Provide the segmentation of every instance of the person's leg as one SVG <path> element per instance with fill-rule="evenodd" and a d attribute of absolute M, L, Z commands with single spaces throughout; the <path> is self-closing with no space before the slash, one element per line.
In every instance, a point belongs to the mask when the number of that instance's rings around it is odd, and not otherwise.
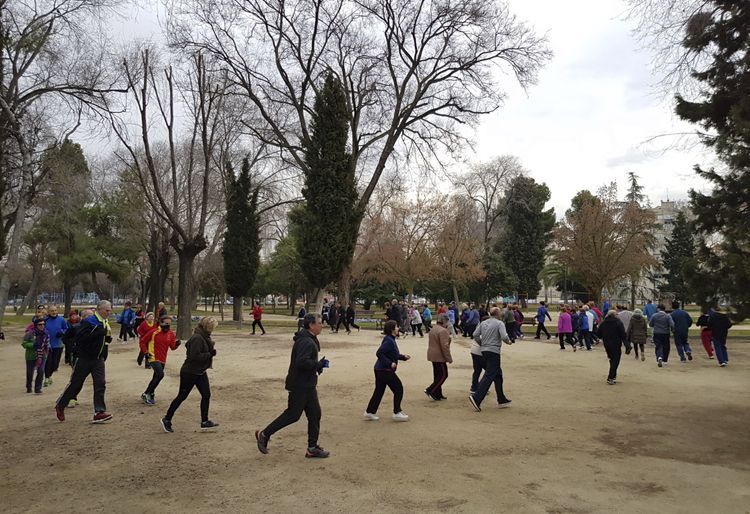
<path fill-rule="evenodd" d="M 102 412 L 106 412 L 105 395 L 106 386 L 105 373 L 105 361 L 102 359 L 97 359 L 94 363 L 91 372 L 94 392 L 93 396 L 94 400 L 94 411 L 97 413 Z"/>
<path fill-rule="evenodd" d="M 663 337 L 663 350 L 662 348 L 663 358 L 664 362 L 667 362 L 670 352 L 670 335 L 668 334 L 664 334 Z"/>
<path fill-rule="evenodd" d="M 679 357 L 681 361 L 686 361 L 685 348 L 685 343 L 686 337 L 684 338 L 680 335 L 675 334 L 674 340 L 675 344 Z"/>
<path fill-rule="evenodd" d="M 356 324 L 354 320 L 351 320 L 349 324 L 351 328 L 354 328 L 358 330 L 359 332 L 360 328 L 357 324 Z"/>
<path fill-rule="evenodd" d="M 564 342 L 564 334 L 560 332 L 558 332 L 559 345 L 561 350 L 563 350 L 565 349 Z"/>
<path fill-rule="evenodd" d="M 551 336 L 550 335 L 543 321 L 540 325 L 541 325 L 541 329 L 545 334 L 547 337 L 547 339 L 550 339 Z"/>
<path fill-rule="evenodd" d="M 391 372 L 379 371 L 375 371 L 375 388 L 365 412 L 372 414 L 376 414 L 385 391 L 388 375 L 392 374 Z"/>
<path fill-rule="evenodd" d="M 535 339 L 539 339 L 543 324 L 543 322 L 538 322 L 537 325 L 535 335 Z"/>
<path fill-rule="evenodd" d="M 151 380 L 148 385 L 144 393 L 149 396 L 154 394 L 157 387 L 164 376 L 164 365 L 159 362 L 152 362 L 153 375 Z"/>
<path fill-rule="evenodd" d="M 262 334 L 265 334 L 266 332 L 262 324 L 262 321 L 260 320 L 258 320 L 258 326 L 261 330 Z"/>
<path fill-rule="evenodd" d="M 726 339 L 722 337 L 714 337 L 713 341 L 716 355 L 716 358 L 720 364 L 728 362 L 728 354 L 726 346 Z"/>
<path fill-rule="evenodd" d="M 394 397 L 393 413 L 396 414 L 402 411 L 401 404 L 403 397 L 403 387 L 402 383 L 396 373 L 387 373 L 388 377 L 386 377 L 387 381 L 386 383 L 393 393 Z"/>
<path fill-rule="evenodd" d="M 701 341 L 704 348 L 709 358 L 713 357 L 714 353 L 712 343 L 712 331 L 708 330 L 701 330 Z"/>
<path fill-rule="evenodd" d="M 171 421 L 177 409 L 188 396 L 192 389 L 195 385 L 199 375 L 197 375 L 186 373 L 180 373 L 180 381 L 178 394 L 170 405 L 165 416 L 167 420 Z"/>
<path fill-rule="evenodd" d="M 416 336 L 416 325 L 414 324 L 409 325 L 411 326 L 412 335 L 415 336 Z"/>
<path fill-rule="evenodd" d="M 477 389 L 478 383 L 481 373 L 484 369 L 484 358 L 480 355 L 476 355 L 472 353 L 471 355 L 472 359 L 472 363 L 473 369 L 470 390 L 473 394 Z"/>
<path fill-rule="evenodd" d="M 416 326 L 417 328 L 418 333 L 419 331 L 420 337 L 424 337 L 424 334 L 422 330 L 422 326 L 423 325 L 419 324 Z"/>
<path fill-rule="evenodd" d="M 592 335 L 590 331 L 583 331 L 584 341 L 585 339 L 585 345 L 587 350 L 591 350 L 592 346 Z"/>
<path fill-rule="evenodd" d="M 137 363 L 139 366 L 142 365 L 145 355 L 143 352 L 139 350 L 137 359 Z"/>
<path fill-rule="evenodd" d="M 71 376 L 70 381 L 61 394 L 56 403 L 58 407 L 65 408 L 67 407 L 70 400 L 75 399 L 82 388 L 84 382 L 94 365 L 94 361 L 87 359 L 76 358 Z"/>
<path fill-rule="evenodd" d="M 305 390 L 293 390 L 289 392 L 287 409 L 266 427 L 262 432 L 269 439 L 273 434 L 287 426 L 296 422 L 299 420 L 305 408 L 306 398 Z"/>
<path fill-rule="evenodd" d="M 515 322 L 509 322 L 506 327 L 506 331 L 508 335 L 511 342 L 515 342 L 517 335 L 516 326 Z"/>
<path fill-rule="evenodd" d="M 645 353 L 645 343 L 640 343 L 639 345 L 640 347 L 642 359 L 644 359 Z"/>
<path fill-rule="evenodd" d="M 36 360 L 26 360 L 26 388 L 27 392 L 31 392 L 32 390 L 33 373 L 36 366 Z"/>
<path fill-rule="evenodd" d="M 572 333 L 567 333 L 566 336 L 566 342 L 571 345 L 571 346 L 575 351 L 576 345 L 575 340 Z"/>
<path fill-rule="evenodd" d="M 611 345 L 610 346 L 604 345 L 609 359 L 610 366 L 609 367 L 608 380 L 615 380 L 617 375 L 617 371 L 621 358 L 622 351 L 621 350 L 621 346 L 618 344 L 617 346 Z"/>
<path fill-rule="evenodd" d="M 53 349 L 50 349 L 43 370 L 43 374 L 46 379 L 50 379 L 52 375 L 54 370 L 54 366 Z"/>
<path fill-rule="evenodd" d="M 484 359 L 485 359 L 486 369 L 484 374 L 478 385 L 477 389 L 473 396 L 477 405 L 480 405 L 496 378 L 499 371 L 499 354 L 492 352 L 482 352 Z"/>
<path fill-rule="evenodd" d="M 657 362 L 660 360 L 663 360 L 663 339 L 661 334 L 653 334 L 653 340 L 655 347 L 655 354 Z"/>
<path fill-rule="evenodd" d="M 319 401 L 316 388 L 310 388 L 305 395 L 306 399 L 304 409 L 305 414 L 308 420 L 308 448 L 315 448 L 318 444 L 321 416 L 322 418 L 322 412 Z"/>
<path fill-rule="evenodd" d="M 210 403 L 211 393 L 208 374 L 204 372 L 203 374 L 197 376 L 195 384 L 201 396 L 200 408 L 201 414 L 201 422 L 205 422 L 209 420 L 208 416 Z"/>
<path fill-rule="evenodd" d="M 44 357 L 40 366 L 36 369 L 35 388 L 35 392 L 39 393 L 42 391 L 43 387 L 47 357 Z"/>

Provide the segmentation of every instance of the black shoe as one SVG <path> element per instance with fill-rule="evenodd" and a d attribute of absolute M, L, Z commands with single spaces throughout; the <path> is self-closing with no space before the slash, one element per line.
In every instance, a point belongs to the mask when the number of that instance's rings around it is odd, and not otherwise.
<path fill-rule="evenodd" d="M 447 397 L 441 395 L 439 398 L 439 400 L 447 400 Z"/>
<path fill-rule="evenodd" d="M 508 408 L 511 406 L 512 402 L 510 399 L 505 398 L 504 400 L 498 402 L 498 407 L 501 408 Z"/>
<path fill-rule="evenodd" d="M 470 403 L 476 412 L 480 412 L 481 410 L 480 406 L 476 401 L 473 394 L 471 394 L 470 396 L 469 394 L 469 399 Z"/>
<path fill-rule="evenodd" d="M 169 433 L 173 433 L 172 424 L 171 420 L 169 420 L 166 418 L 162 418 L 161 420 L 161 424 L 165 432 Z"/>
<path fill-rule="evenodd" d="M 262 431 L 255 431 L 255 438 L 256 436 L 258 450 L 263 454 L 268 454 L 268 439 Z"/>
<path fill-rule="evenodd" d="M 428 391 L 428 389 L 425 389 L 424 392 L 427 397 L 432 401 L 436 401 L 439 399 L 431 395 Z"/>
<path fill-rule="evenodd" d="M 692 361 L 693 359 L 691 352 L 686 352 L 687 357 L 689 361 Z"/>
<path fill-rule="evenodd" d="M 26 391 L 26 393 L 32 393 L 32 389 L 31 388 L 27 388 Z"/>
<path fill-rule="evenodd" d="M 307 458 L 326 458 L 330 456 L 330 452 L 325 450 L 319 446 L 316 446 L 312 448 L 307 448 L 305 456 Z"/>
<path fill-rule="evenodd" d="M 200 427 L 202 431 L 213 429 L 219 426 L 219 424 L 209 420 L 202 422 Z"/>

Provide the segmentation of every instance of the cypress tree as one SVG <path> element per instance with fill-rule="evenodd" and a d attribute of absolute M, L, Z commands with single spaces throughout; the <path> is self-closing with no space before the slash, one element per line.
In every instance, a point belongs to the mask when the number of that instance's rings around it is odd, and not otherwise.
<path fill-rule="evenodd" d="M 258 188 L 253 188 L 249 163 L 245 157 L 239 176 L 235 178 L 231 165 L 227 162 L 228 188 L 226 198 L 227 213 L 223 247 L 224 275 L 227 293 L 233 297 L 233 320 L 242 322 L 242 298 L 247 295 L 255 281 L 260 262 L 259 257 L 260 246 L 259 229 L 259 217 L 257 212 Z"/>
<path fill-rule="evenodd" d="M 350 116 L 347 106 L 345 93 L 339 80 L 329 71 L 323 86 L 315 100 L 309 139 L 303 142 L 306 162 L 305 183 L 302 192 L 305 202 L 290 213 L 290 220 L 300 228 L 297 244 L 303 272 L 314 292 L 315 301 L 324 288 L 339 277 L 343 269 L 350 263 L 357 237 L 357 230 L 361 217 L 356 207 L 357 197 L 352 159 L 347 147 Z"/>
<path fill-rule="evenodd" d="M 666 283 L 661 289 L 665 292 L 675 293 L 677 300 L 683 304 L 691 300 L 690 292 L 685 279 L 686 266 L 691 262 L 695 254 L 695 246 L 691 226 L 683 212 L 679 212 L 675 220 L 671 236 L 666 242 L 665 248 L 661 253 L 663 267 L 666 271 L 665 275 Z"/>

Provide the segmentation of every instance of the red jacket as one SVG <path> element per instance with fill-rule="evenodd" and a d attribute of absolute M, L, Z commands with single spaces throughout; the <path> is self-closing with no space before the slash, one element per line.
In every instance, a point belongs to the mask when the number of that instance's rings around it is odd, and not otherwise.
<path fill-rule="evenodd" d="M 256 320 L 261 320 L 262 314 L 263 312 L 261 307 L 257 305 L 253 307 L 252 311 L 253 319 Z"/>
<path fill-rule="evenodd" d="M 146 335 L 146 337 L 141 339 L 141 351 L 147 355 L 150 362 L 159 362 L 166 365 L 167 354 L 169 349 L 174 350 L 177 348 L 175 333 L 170 330 L 166 332 L 162 331 L 156 324 Z"/>
<path fill-rule="evenodd" d="M 139 343 L 142 352 L 146 353 L 147 346 L 147 342 L 146 337 L 151 331 L 158 327 L 156 321 L 150 324 L 145 320 L 137 327 L 137 333 L 139 337 Z"/>

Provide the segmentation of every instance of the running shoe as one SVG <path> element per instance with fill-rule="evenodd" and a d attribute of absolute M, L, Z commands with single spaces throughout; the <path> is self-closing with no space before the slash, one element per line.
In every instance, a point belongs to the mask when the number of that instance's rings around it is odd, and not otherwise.
<path fill-rule="evenodd" d="M 663 361 L 662 358 L 658 358 L 657 360 L 657 364 L 660 369 L 663 365 Z"/>
<path fill-rule="evenodd" d="M 200 427 L 202 431 L 205 431 L 213 429 L 219 426 L 219 424 L 209 420 L 202 422 L 201 423 Z"/>
<path fill-rule="evenodd" d="M 150 399 L 149 395 L 145 393 L 144 393 L 141 395 L 141 399 L 143 403 L 147 405 L 152 405 L 149 403 Z"/>
<path fill-rule="evenodd" d="M 616 383 L 617 382 L 613 379 L 607 379 L 607 384 L 610 385 L 615 385 Z"/>
<path fill-rule="evenodd" d="M 476 401 L 473 394 L 471 395 L 469 395 L 469 399 L 470 403 L 476 412 L 480 412 L 481 410 L 480 406 Z"/>
<path fill-rule="evenodd" d="M 726 367 L 728 363 L 726 362 L 722 362 L 721 364 L 720 362 L 720 367 Z"/>
<path fill-rule="evenodd" d="M 71 399 L 68 403 L 67 407 L 69 408 L 73 408 L 78 404 L 77 400 L 73 399 Z"/>
<path fill-rule="evenodd" d="M 380 418 L 374 414 L 368 412 L 364 412 L 363 416 L 364 420 L 373 421 L 378 421 Z"/>
<path fill-rule="evenodd" d="M 161 419 L 161 424 L 163 428 L 163 430 L 167 433 L 173 433 L 172 422 L 165 417 Z"/>
<path fill-rule="evenodd" d="M 424 392 L 428 398 L 432 401 L 437 401 L 438 399 L 430 394 L 426 388 L 424 391 Z"/>
<path fill-rule="evenodd" d="M 57 419 L 61 422 L 64 422 L 65 420 L 64 408 L 56 404 L 55 409 Z"/>
<path fill-rule="evenodd" d="M 105 411 L 101 412 L 99 412 L 94 415 L 92 419 L 92 423 L 94 424 L 98 424 L 107 422 L 111 420 L 113 416 Z"/>
<path fill-rule="evenodd" d="M 641 361 L 645 361 L 645 355 L 643 354 L 641 354 Z"/>
<path fill-rule="evenodd" d="M 511 400 L 506 398 L 505 400 L 498 402 L 498 408 L 507 408 L 511 407 L 512 402 Z"/>
<path fill-rule="evenodd" d="M 315 445 L 317 446 L 311 448 L 307 448 L 305 455 L 306 458 L 326 458 L 330 456 L 330 452 L 325 450 L 319 446 Z"/>
<path fill-rule="evenodd" d="M 265 434 L 261 431 L 256 431 L 255 434 L 258 450 L 263 454 L 268 454 L 268 439 Z"/>
<path fill-rule="evenodd" d="M 692 353 L 690 352 L 686 352 L 687 358 L 690 362 L 691 361 L 693 360 Z"/>
<path fill-rule="evenodd" d="M 400 422 L 404 422 L 409 420 L 409 416 L 402 411 L 399 412 L 392 415 L 392 420 Z"/>

